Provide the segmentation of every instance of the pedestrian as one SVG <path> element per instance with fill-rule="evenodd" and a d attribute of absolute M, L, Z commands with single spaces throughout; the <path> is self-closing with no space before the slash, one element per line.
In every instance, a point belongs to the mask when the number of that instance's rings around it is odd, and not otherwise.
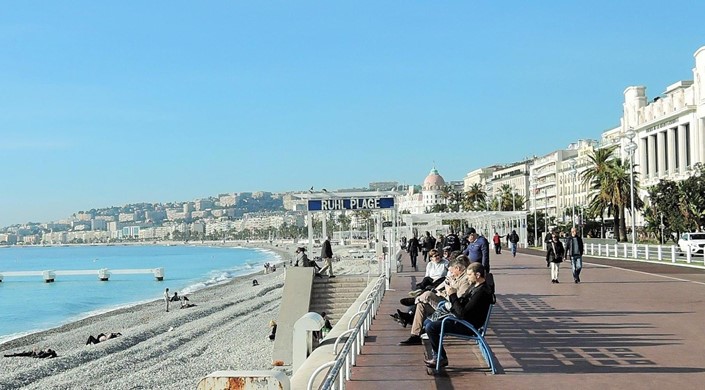
<path fill-rule="evenodd" d="M 166 288 L 165 290 L 164 297 L 166 308 L 166 312 L 169 312 L 169 304 L 171 296 L 170 298 L 169 294 L 169 288 Z"/>
<path fill-rule="evenodd" d="M 568 238 L 566 243 L 565 252 L 566 257 L 571 260 L 571 265 L 573 277 L 575 283 L 580 283 L 580 275 L 582 268 L 582 258 L 584 251 L 584 247 L 582 238 L 577 234 L 577 230 L 574 226 L 571 230 L 571 237 Z"/>
<path fill-rule="evenodd" d="M 428 255 L 430 250 L 435 249 L 436 239 L 432 236 L 431 235 L 429 231 L 425 231 L 425 236 L 421 245 L 422 246 L 422 250 L 424 261 L 424 262 L 428 262 Z"/>
<path fill-rule="evenodd" d="M 329 235 L 324 242 L 321 249 L 321 257 L 324 263 L 324 265 L 318 273 L 318 275 L 323 274 L 327 269 L 329 278 L 334 278 L 335 276 L 332 269 L 332 263 L 333 253 L 330 241 Z"/>
<path fill-rule="evenodd" d="M 495 232 L 495 234 L 493 237 L 493 242 L 496 254 L 501 254 L 501 238 L 498 233 L 499 232 Z"/>
<path fill-rule="evenodd" d="M 547 246 L 547 252 L 546 257 L 547 267 L 550 267 L 551 273 L 551 282 L 555 284 L 555 283 L 559 283 L 559 266 L 563 259 L 565 251 L 562 242 L 560 241 L 557 233 L 553 233 L 551 242 Z"/>
<path fill-rule="evenodd" d="M 420 245 L 416 232 L 414 232 L 413 237 L 407 241 L 407 251 L 410 256 L 412 269 L 413 267 L 415 271 L 418 271 L 417 265 L 417 261 Z"/>
<path fill-rule="evenodd" d="M 451 247 L 451 251 L 461 250 L 461 243 L 459 238 L 457 234 L 455 233 L 453 228 L 451 226 L 450 231 L 450 233 L 446 236 L 444 240 L 443 247 L 449 246 Z"/>
<path fill-rule="evenodd" d="M 509 234 L 509 244 L 511 248 L 512 256 L 516 257 L 517 248 L 519 240 L 519 237 L 515 230 L 511 230 L 513 231 Z"/>
<path fill-rule="evenodd" d="M 485 269 L 485 274 L 489 274 L 490 270 L 489 251 L 489 243 L 485 237 L 477 234 L 475 228 L 470 227 L 468 231 L 466 239 L 468 243 L 467 247 L 463 253 L 469 258 L 471 263 L 478 262 L 482 263 L 482 264 Z"/>

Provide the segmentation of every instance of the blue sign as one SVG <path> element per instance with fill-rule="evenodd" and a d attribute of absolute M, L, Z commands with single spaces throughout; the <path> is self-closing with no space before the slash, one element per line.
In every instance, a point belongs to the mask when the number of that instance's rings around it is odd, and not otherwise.
<path fill-rule="evenodd" d="M 308 200 L 308 210 L 311 211 L 349 210 L 365 210 L 386 209 L 394 207 L 394 198 L 392 197 L 387 198 L 367 197 L 356 197 L 352 198 L 338 198 L 311 200 Z"/>

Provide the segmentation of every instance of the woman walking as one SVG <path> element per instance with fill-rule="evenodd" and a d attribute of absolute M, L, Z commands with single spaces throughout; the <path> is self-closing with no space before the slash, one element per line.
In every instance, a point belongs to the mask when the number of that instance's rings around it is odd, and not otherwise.
<path fill-rule="evenodd" d="M 563 245 L 560 241 L 557 234 L 553 232 L 551 241 L 547 245 L 547 252 L 546 257 L 547 267 L 550 267 L 551 273 L 551 283 L 559 283 L 558 279 L 559 277 L 559 264 L 563 261 L 564 253 L 564 249 Z"/>

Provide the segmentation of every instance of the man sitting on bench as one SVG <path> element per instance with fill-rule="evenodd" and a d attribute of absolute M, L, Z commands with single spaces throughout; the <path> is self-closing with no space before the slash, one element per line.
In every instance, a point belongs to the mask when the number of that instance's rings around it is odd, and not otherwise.
<path fill-rule="evenodd" d="M 423 329 L 423 323 L 435 310 L 440 300 L 448 300 L 447 288 L 451 287 L 458 295 L 463 296 L 470 287 L 470 283 L 467 276 L 466 270 L 469 264 L 469 260 L 465 255 L 461 255 L 451 261 L 448 270 L 449 275 L 445 282 L 434 289 L 435 290 L 425 292 L 416 298 L 404 298 L 399 302 L 408 306 L 415 305 L 415 309 L 413 315 L 413 320 L 407 321 L 400 311 L 397 311 L 398 317 L 404 321 L 403 325 L 407 322 L 412 322 L 411 334 L 409 338 L 399 343 L 399 345 L 418 345 L 422 344 L 420 335 Z"/>
<path fill-rule="evenodd" d="M 490 306 L 493 302 L 493 294 L 491 289 L 485 282 L 485 270 L 482 263 L 476 262 L 470 264 L 466 271 L 469 282 L 473 285 L 469 291 L 464 295 L 459 297 L 456 290 L 449 285 L 446 289 L 451 307 L 450 311 L 459 318 L 468 322 L 478 330 L 482 327 L 487 317 Z M 444 367 L 448 365 L 448 360 L 445 350 L 438 351 L 442 322 L 442 320 L 425 323 L 425 329 L 427 334 L 433 351 L 433 356 L 423 362 L 429 367 L 436 367 L 437 359 L 440 359 L 440 366 Z M 445 325 L 445 332 L 470 335 L 468 328 L 458 324 L 454 321 L 448 320 Z"/>

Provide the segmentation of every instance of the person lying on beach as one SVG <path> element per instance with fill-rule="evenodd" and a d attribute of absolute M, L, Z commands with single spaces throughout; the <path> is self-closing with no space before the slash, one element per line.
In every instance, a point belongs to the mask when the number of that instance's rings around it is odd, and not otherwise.
<path fill-rule="evenodd" d="M 269 323 L 270 329 L 271 327 L 271 332 L 269 336 L 268 336 L 271 341 L 275 340 L 276 335 L 277 325 L 275 321 L 273 320 L 272 319 Z"/>
<path fill-rule="evenodd" d="M 257 280 L 258 279 L 253 279 L 252 284 L 253 288 L 254 286 L 258 286 L 259 284 Z"/>
<path fill-rule="evenodd" d="M 86 345 L 92 344 L 96 344 L 107 340 L 121 336 L 121 333 L 111 333 L 107 334 L 101 333 L 96 337 L 90 335 L 86 343 Z"/>
<path fill-rule="evenodd" d="M 5 354 L 4 357 L 23 357 L 44 358 L 53 358 L 58 356 L 55 351 L 51 349 L 45 349 L 47 350 L 31 351 L 27 351 L 11 354 Z"/>
<path fill-rule="evenodd" d="M 183 296 L 181 302 L 180 310 L 181 309 L 188 308 L 196 306 L 196 304 L 192 304 L 186 296 Z"/>

